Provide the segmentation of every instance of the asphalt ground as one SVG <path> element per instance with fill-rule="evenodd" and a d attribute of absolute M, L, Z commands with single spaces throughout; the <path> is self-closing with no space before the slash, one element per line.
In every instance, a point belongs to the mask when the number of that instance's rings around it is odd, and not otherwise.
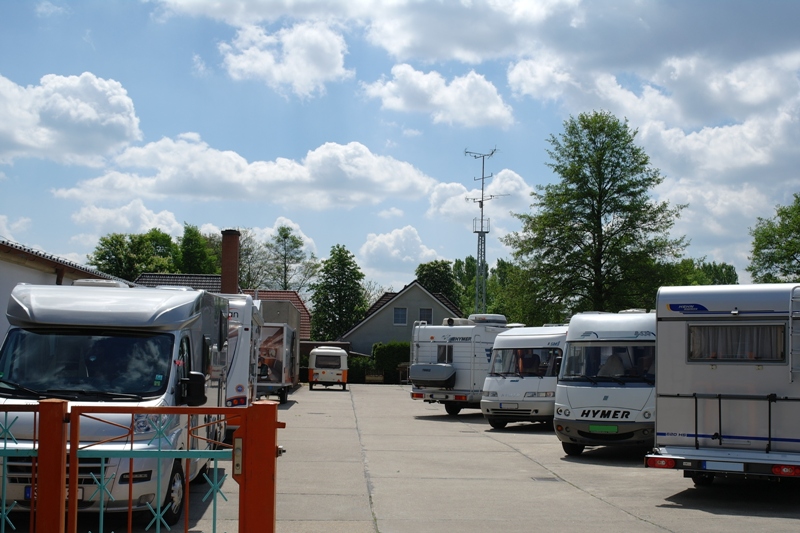
<path fill-rule="evenodd" d="M 550 427 L 543 424 L 511 424 L 503 430 L 493 430 L 477 410 L 465 410 L 455 418 L 446 414 L 443 406 L 410 400 L 410 386 L 369 384 L 309 391 L 306 386 L 299 387 L 279 409 L 279 418 L 287 427 L 278 431 L 279 442 L 287 451 L 278 461 L 277 492 L 277 533 L 437 533 L 630 531 L 635 532 L 795 532 L 800 530 L 800 484 L 717 479 L 710 487 L 697 488 L 678 472 L 643 468 L 643 450 L 592 448 L 579 457 L 566 457 Z M 213 519 L 216 515 L 216 532 L 238 532 L 238 486 L 229 476 L 222 485 L 226 499 L 206 500 L 207 486 L 192 484 L 189 532 L 214 532 Z M 103 531 L 126 531 L 124 520 L 107 520 Z M 96 518 L 82 520 L 82 531 L 100 532 Z M 219 476 L 230 472 L 230 463 L 220 462 Z M 133 531 L 145 531 L 141 522 Z M 171 529 L 183 532 L 183 523 Z"/>

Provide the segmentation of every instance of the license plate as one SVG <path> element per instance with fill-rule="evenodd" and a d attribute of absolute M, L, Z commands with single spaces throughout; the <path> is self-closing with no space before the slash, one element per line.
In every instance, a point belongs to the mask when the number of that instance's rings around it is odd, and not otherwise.
<path fill-rule="evenodd" d="M 518 403 L 500 403 L 498 408 L 505 409 L 518 409 Z"/>
<path fill-rule="evenodd" d="M 724 462 L 712 461 L 704 461 L 703 467 L 707 470 L 729 471 L 734 472 L 744 472 L 744 465 L 741 463 Z"/>
<path fill-rule="evenodd" d="M 31 500 L 32 487 L 30 486 L 25 486 L 24 491 L 24 500 Z M 84 494 L 84 487 L 78 487 L 78 500 L 83 500 Z M 67 499 L 69 496 L 69 487 L 67 487 L 66 491 Z"/>
<path fill-rule="evenodd" d="M 618 426 L 610 425 L 589 425 L 589 431 L 595 433 L 618 433 Z"/>

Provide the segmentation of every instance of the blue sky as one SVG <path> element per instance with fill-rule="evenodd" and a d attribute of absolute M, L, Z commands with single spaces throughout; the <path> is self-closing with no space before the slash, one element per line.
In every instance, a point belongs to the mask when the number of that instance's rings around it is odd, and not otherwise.
<path fill-rule="evenodd" d="M 564 120 L 585 111 L 608 110 L 640 130 L 637 138 L 666 179 L 652 194 L 655 200 L 688 205 L 673 230 L 691 240 L 688 256 L 734 264 L 745 283 L 751 240 L 748 229 L 800 192 L 800 80 L 800 2 L 682 1 L 342 0 L 240 0 L 60 1 L 0 2 L 0 236 L 83 264 L 101 236 L 112 232 L 137 233 L 156 227 L 179 237 L 185 221 L 207 232 L 246 227 L 266 241 L 280 224 L 292 227 L 316 256 L 325 258 L 333 245 L 342 244 L 354 254 L 367 279 L 397 291 L 412 280 L 418 263 L 477 255 L 473 221 L 479 215 L 481 161 L 464 154 L 496 152 L 486 162 L 486 216 L 491 221 L 486 243 L 487 262 L 512 256 L 499 238 L 521 228 L 511 213 L 529 212 L 531 190 L 556 179 L 547 166 L 548 135 L 561 133 Z"/>

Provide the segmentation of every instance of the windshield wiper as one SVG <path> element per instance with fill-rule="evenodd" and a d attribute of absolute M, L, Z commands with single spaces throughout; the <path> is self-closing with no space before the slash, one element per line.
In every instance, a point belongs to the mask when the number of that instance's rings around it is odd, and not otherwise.
<path fill-rule="evenodd" d="M 566 376 L 564 377 L 570 377 L 576 379 L 584 379 L 591 382 L 591 383 L 596 384 L 599 382 L 596 378 L 583 374 L 584 375 L 580 375 Z"/>
<path fill-rule="evenodd" d="M 18 383 L 5 379 L 0 378 L 0 383 L 6 385 L 14 391 L 19 392 L 23 392 L 38 397 L 40 397 L 44 394 L 39 391 L 26 387 Z"/>
<path fill-rule="evenodd" d="M 126 393 L 109 391 L 90 390 L 82 389 L 48 389 L 45 393 L 68 394 L 84 396 L 105 398 L 112 399 L 137 400 L 142 400 L 143 396 L 139 394 Z"/>

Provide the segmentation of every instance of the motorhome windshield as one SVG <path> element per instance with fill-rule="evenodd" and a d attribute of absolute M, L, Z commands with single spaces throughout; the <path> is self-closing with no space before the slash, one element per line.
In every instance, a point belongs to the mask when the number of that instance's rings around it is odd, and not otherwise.
<path fill-rule="evenodd" d="M 15 329 L 10 330 L 0 353 L 0 395 L 18 395 L 20 391 L 35 392 L 45 396 L 49 394 L 62 396 L 72 394 L 80 400 L 146 398 L 159 396 L 167 388 L 174 336 L 166 333 L 140 333 L 79 330 L 35 329 Z"/>
<path fill-rule="evenodd" d="M 569 380 L 580 379 L 618 381 L 645 381 L 650 382 L 654 379 L 655 343 L 628 343 L 616 341 L 612 342 L 578 342 L 568 343 L 567 350 L 562 366 L 560 379 Z"/>
<path fill-rule="evenodd" d="M 489 373 L 496 375 L 518 375 L 524 377 L 548 377 L 557 375 L 556 360 L 563 354 L 559 348 L 515 348 L 511 349 L 494 349 Z"/>

